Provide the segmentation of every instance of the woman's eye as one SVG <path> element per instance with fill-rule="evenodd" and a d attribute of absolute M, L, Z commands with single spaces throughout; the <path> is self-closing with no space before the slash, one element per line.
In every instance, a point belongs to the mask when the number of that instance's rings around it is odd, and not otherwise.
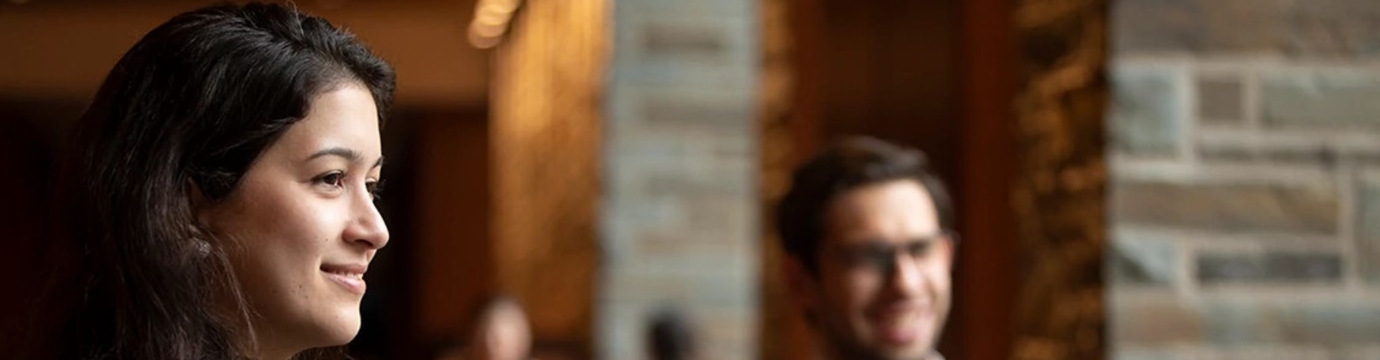
<path fill-rule="evenodd" d="M 333 172 L 321 176 L 317 178 L 317 183 L 328 186 L 333 187 L 342 187 L 344 179 L 344 174 L 339 172 Z"/>
<path fill-rule="evenodd" d="M 381 197 L 381 193 L 383 189 L 384 181 L 380 180 L 378 181 L 371 181 L 366 184 L 366 189 L 371 193 L 373 200 L 379 200 Z"/>

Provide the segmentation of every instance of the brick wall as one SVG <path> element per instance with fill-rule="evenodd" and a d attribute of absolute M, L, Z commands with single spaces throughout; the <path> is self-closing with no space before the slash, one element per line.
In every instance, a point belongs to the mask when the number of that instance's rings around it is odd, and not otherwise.
<path fill-rule="evenodd" d="M 1284 0 L 1125 0 L 1113 3 L 1111 81 L 1114 100 L 1109 114 L 1110 216 L 1108 261 L 1110 297 L 1108 315 L 1112 357 L 1119 359 L 1380 359 L 1380 2 L 1369 0 L 1290 1 Z"/>
<path fill-rule="evenodd" d="M 603 191 L 600 241 L 603 251 L 596 329 L 596 359 L 646 359 L 645 341 L 648 318 L 661 309 L 674 308 L 688 315 L 696 330 L 701 359 L 751 359 L 756 357 L 760 250 L 757 202 L 757 140 L 755 103 L 758 66 L 757 2 L 745 0 L 684 1 L 660 0 L 618 1 L 614 6 L 612 75 L 606 87 L 603 154 Z"/>

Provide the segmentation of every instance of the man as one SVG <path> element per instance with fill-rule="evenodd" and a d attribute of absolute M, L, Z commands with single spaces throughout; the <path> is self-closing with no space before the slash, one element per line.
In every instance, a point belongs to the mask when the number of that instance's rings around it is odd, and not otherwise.
<path fill-rule="evenodd" d="M 935 348 L 950 307 L 950 275 L 956 242 L 952 205 L 942 183 L 927 168 L 924 156 L 919 151 L 904 149 L 872 138 L 850 138 L 836 144 L 795 171 L 791 188 L 777 208 L 777 228 L 788 256 L 784 271 L 791 292 L 824 345 L 824 353 L 829 359 L 943 360 Z"/>

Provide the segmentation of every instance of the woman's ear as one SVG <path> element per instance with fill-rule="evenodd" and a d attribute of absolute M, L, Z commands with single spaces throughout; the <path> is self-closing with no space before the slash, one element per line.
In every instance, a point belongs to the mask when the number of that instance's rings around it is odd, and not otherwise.
<path fill-rule="evenodd" d="M 194 219 L 197 223 L 202 225 L 207 224 L 207 219 L 211 202 L 205 195 L 198 184 L 194 180 L 189 178 L 186 182 L 185 190 L 188 195 L 189 205 Z"/>

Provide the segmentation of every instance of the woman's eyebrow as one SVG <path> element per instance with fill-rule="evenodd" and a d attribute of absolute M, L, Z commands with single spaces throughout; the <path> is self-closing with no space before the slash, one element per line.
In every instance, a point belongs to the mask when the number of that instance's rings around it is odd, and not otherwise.
<path fill-rule="evenodd" d="M 318 151 L 307 158 L 306 161 L 310 161 L 323 156 L 337 156 L 345 159 L 353 163 L 361 162 L 362 156 L 357 152 L 351 149 L 340 147 L 333 147 Z M 370 168 L 376 168 L 381 167 L 384 163 L 384 157 L 380 156 Z"/>
<path fill-rule="evenodd" d="M 361 160 L 361 155 L 357 152 L 353 150 L 341 147 L 333 147 L 331 148 L 323 149 L 309 156 L 305 161 L 310 161 L 323 156 L 337 156 L 345 159 L 351 162 L 357 162 Z"/>

